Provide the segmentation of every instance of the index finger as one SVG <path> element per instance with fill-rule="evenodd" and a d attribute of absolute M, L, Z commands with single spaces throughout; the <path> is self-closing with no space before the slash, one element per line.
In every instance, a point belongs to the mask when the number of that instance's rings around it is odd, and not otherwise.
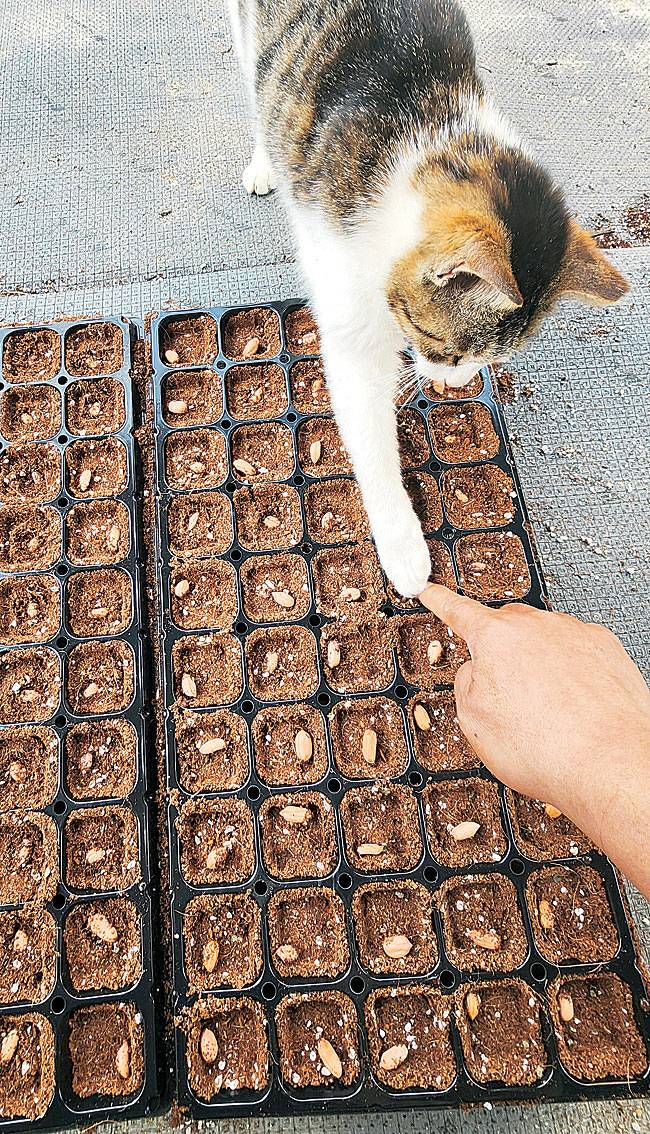
<path fill-rule="evenodd" d="M 478 632 L 493 615 L 492 611 L 475 600 L 460 595 L 439 584 L 430 584 L 419 597 L 421 603 L 430 610 L 466 641 L 471 649 L 472 641 Z"/>

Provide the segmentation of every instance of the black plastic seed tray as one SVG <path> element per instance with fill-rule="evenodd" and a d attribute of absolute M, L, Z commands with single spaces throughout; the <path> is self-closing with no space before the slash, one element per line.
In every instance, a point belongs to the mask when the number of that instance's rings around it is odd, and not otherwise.
<path fill-rule="evenodd" d="M 152 790 L 147 763 L 147 692 L 149 684 L 143 614 L 142 555 L 130 366 L 134 328 L 125 320 L 109 321 L 122 362 L 103 374 L 81 377 L 71 374 L 64 359 L 69 336 L 100 322 L 80 320 L 38 329 L 12 327 L 1 332 L 0 445 L 11 461 L 26 443 L 27 470 L 38 467 L 31 454 L 48 446 L 60 479 L 51 493 L 33 490 L 39 502 L 19 505 L 2 537 L 1 606 L 15 599 L 20 613 L 35 612 L 33 634 L 28 623 L 19 642 L 7 645 L 3 620 L 0 665 L 17 662 L 18 683 L 24 651 L 39 650 L 26 690 L 36 687 L 50 660 L 52 688 L 47 705 L 28 700 L 17 711 L 21 719 L 8 722 L 3 703 L 0 736 L 0 872 L 4 875 L 0 927 L 5 958 L 0 976 L 0 1041 L 12 1046 L 11 1032 L 19 1032 L 15 1055 L 0 1064 L 0 1127 L 49 1129 L 151 1113 L 159 1097 L 153 992 L 155 963 L 152 939 L 152 900 L 148 800 Z M 117 517 L 90 518 L 106 548 L 81 566 L 85 553 L 71 548 L 68 525 L 73 509 L 96 507 L 69 473 L 71 446 L 92 446 L 83 456 L 97 455 L 109 438 L 108 465 L 121 460 L 124 474 L 118 494 L 108 500 L 100 478 L 96 494 L 100 506 L 118 510 Z M 104 570 L 111 570 L 110 585 L 102 584 L 110 606 L 116 581 L 123 589 L 113 632 L 96 613 L 98 629 L 69 620 L 68 593 Z M 23 774 L 27 748 L 11 747 L 17 729 L 33 735 L 34 726 L 53 756 L 48 777 L 42 760 L 42 795 L 27 800 L 16 830 L 10 825 L 21 795 L 14 790 L 6 804 L 8 784 Z M 50 867 L 35 868 L 34 889 L 25 902 L 12 901 L 10 861 L 39 847 L 33 822 L 44 825 L 43 847 L 51 840 Z M 101 916 L 100 929 L 123 940 L 131 962 L 110 976 L 112 942 L 99 953 L 88 952 L 88 917 Z M 115 680 L 100 673 L 97 656 L 81 660 L 79 694 L 71 698 L 67 684 L 76 649 L 86 650 L 88 641 L 101 650 L 115 644 L 119 653 L 108 662 Z M 37 987 L 21 996 L 22 959 L 33 949 L 43 971 Z M 20 336 L 41 343 L 18 375 L 8 375 Z M 74 1079 L 71 1039 L 85 1068 L 86 1084 L 101 1084 L 101 1093 L 79 1094 Z M 111 751 L 100 741 L 87 745 L 86 725 L 99 729 L 109 720 L 119 732 Z M 114 698 L 116 710 L 101 713 L 89 690 L 97 683 Z M 51 556 L 43 556 L 42 515 L 49 516 L 54 534 Z M 70 841 L 86 854 L 84 866 L 68 870 L 67 853 Z M 108 864 L 102 881 L 92 882 L 91 850 Z M 42 589 L 52 587 L 50 616 L 40 619 Z M 0 517 L 14 507 L 2 478 Z M 132 680 L 120 686 L 120 662 L 131 660 Z M 42 1039 L 28 1038 L 28 1019 L 37 1019 Z M 107 827 L 92 818 L 96 808 L 108 809 Z M 11 1067 L 28 1045 L 14 1083 Z M 56 873 L 56 885 L 46 885 L 44 870 Z M 118 1038 L 127 1041 L 117 1068 Z M 102 987 L 102 963 L 113 987 Z M 16 547 L 16 533 L 26 531 L 26 541 Z"/>
<path fill-rule="evenodd" d="M 391 648 L 393 676 L 385 688 L 341 694 L 328 682 L 320 647 L 321 634 L 332 621 L 317 605 L 311 565 L 322 546 L 306 523 L 305 500 L 316 470 L 298 462 L 296 435 L 311 414 L 299 412 L 291 397 L 291 369 L 302 357 L 287 349 L 285 317 L 299 302 L 260 304 L 275 315 L 282 339 L 269 362 L 280 371 L 283 410 L 269 416 L 292 431 L 294 459 L 280 489 L 296 496 L 302 530 L 278 555 L 292 550 L 309 569 L 299 618 L 279 623 L 253 622 L 243 606 L 242 569 L 261 552 L 242 546 L 231 501 L 243 482 L 232 464 L 232 436 L 244 420 L 233 415 L 226 395 L 234 367 L 246 367 L 254 390 L 269 359 L 232 360 L 224 351 L 223 324 L 237 309 L 216 308 L 157 316 L 152 326 L 161 555 L 163 673 L 169 805 L 170 873 L 178 1102 L 197 1118 L 438 1107 L 499 1101 L 626 1097 L 647 1091 L 650 1020 L 644 985 L 617 875 L 603 856 L 568 836 L 557 859 L 521 840 L 505 790 L 484 770 L 452 765 L 432 772 L 420 758 L 412 706 L 420 688 L 404 678 L 395 648 Z M 172 659 L 175 645 L 215 631 L 210 625 L 182 631 L 173 620 L 171 587 L 183 579 L 183 571 L 215 563 L 236 582 L 225 623 L 234 654 L 243 658 L 252 633 L 292 624 L 313 637 L 318 678 L 306 702 L 322 722 L 325 757 L 311 782 L 267 784 L 258 767 L 253 735 L 256 714 L 279 703 L 262 701 L 253 692 L 245 663 L 241 689 L 226 707 L 244 726 L 244 748 L 238 749 L 234 731 L 222 780 L 194 788 L 181 768 L 175 721 L 177 702 Z M 337 706 L 380 697 L 391 702 L 404 745 L 404 759 L 390 781 L 407 794 L 418 815 L 410 833 L 416 861 L 389 871 L 360 869 L 353 838 L 346 843 L 342 802 L 349 792 L 373 785 L 372 774 L 354 778 L 338 766 L 329 723 Z M 574 868 L 590 864 L 603 880 L 615 943 L 609 963 L 553 963 L 537 948 L 538 912 L 526 899 L 531 874 L 548 864 Z M 637 1074 L 625 1057 L 616 1073 L 596 1081 L 598 1068 L 575 1068 L 569 1048 L 558 1049 L 557 980 L 564 997 L 573 980 L 594 973 L 588 994 L 597 1001 L 608 993 L 604 973 L 618 974 L 630 992 L 642 1053 Z M 406 972 L 397 961 L 394 972 L 374 971 L 361 954 L 353 904 L 360 887 L 379 880 L 403 888 L 415 882 L 432 903 L 423 971 Z M 269 926 L 275 901 L 305 887 L 334 893 L 335 908 L 344 908 L 344 941 L 337 975 L 283 976 Z M 468 784 L 471 779 L 496 792 L 501 849 L 487 860 L 459 868 L 435 857 L 427 832 L 426 791 L 429 785 Z M 437 903 L 446 881 L 469 875 L 498 887 L 518 914 L 518 952 L 503 969 L 492 960 L 466 966 Z M 343 1078 L 318 1072 L 318 1085 L 304 1085 L 295 1061 L 284 1067 L 276 1016 L 289 994 L 342 993 L 355 1039 L 342 1051 Z M 333 859 L 285 882 L 263 856 L 261 815 L 268 801 L 288 793 L 296 806 L 303 791 L 320 793 L 319 809 L 311 817 L 333 816 Z M 208 489 L 197 487 L 191 502 L 170 488 L 165 467 L 166 446 L 183 425 L 182 397 L 174 374 L 196 371 L 199 392 L 193 394 L 193 429 L 210 429 L 226 457 L 222 477 Z M 234 838 L 250 837 L 252 849 L 229 884 L 219 872 L 224 843 L 217 844 L 217 866 L 210 877 L 190 863 L 191 845 L 209 848 L 205 832 L 193 826 L 185 849 L 180 844 L 175 821 L 197 802 L 209 810 L 227 807 L 243 820 Z M 507 1083 L 462 1045 L 481 1022 L 466 1028 L 467 991 L 478 992 L 489 1005 L 493 981 L 500 997 L 508 989 L 512 999 L 488 1029 L 497 1045 L 512 1010 L 519 1033 L 532 1022 L 535 1041 L 528 1053 L 514 1049 Z M 205 947 L 218 928 L 197 941 L 192 902 L 229 901 L 228 895 L 251 910 L 250 936 L 241 948 L 249 969 L 237 988 L 221 972 L 226 960 Z M 512 478 L 512 519 L 503 527 L 521 539 L 531 580 L 523 601 L 542 607 L 547 600 L 503 420 L 488 373 L 482 374 L 482 387 L 471 401 L 487 408 L 498 437 L 498 452 L 489 461 Z M 416 1014 L 423 1008 L 421 986 L 429 989 L 437 1039 L 429 1055 L 420 1020 L 419 1044 L 426 1055 L 415 1055 L 404 1026 L 394 1023 L 408 1047 L 406 1083 L 378 1066 L 379 1053 L 398 1042 L 392 1033 L 370 1034 L 370 1005 L 405 1004 Z M 211 497 L 233 514 L 233 537 L 217 545 L 212 559 L 204 537 L 199 559 L 171 553 L 168 524 L 170 509 L 180 506 L 187 521 Z M 168 330 L 179 316 L 211 321 L 214 347 L 199 364 L 185 365 Z M 428 453 L 417 469 L 439 481 L 450 466 L 433 456 L 428 418 L 442 398 L 418 395 L 408 404 L 423 426 Z M 443 505 L 442 522 L 427 534 L 449 549 L 456 584 L 461 583 L 455 549 L 466 532 L 454 527 Z M 263 1073 L 247 1081 L 245 1060 L 236 1060 L 261 1018 L 265 1023 L 257 1061 Z M 384 594 L 378 614 L 387 633 L 400 620 L 418 617 L 416 604 L 393 604 Z M 209 737 L 211 712 L 224 706 L 210 703 L 193 711 Z M 307 903 L 299 948 L 311 948 L 313 932 Z M 280 720 L 296 710 L 295 700 L 279 704 Z M 261 415 L 244 419 L 266 431 L 270 420 Z M 203 420 L 195 407 L 210 406 Z M 314 1067 L 322 1064 L 320 1053 L 313 1052 Z M 242 960 L 229 951 L 229 965 Z M 170 388 L 177 405 L 169 411 Z M 209 1051 L 213 1038 L 221 1049 Z"/>

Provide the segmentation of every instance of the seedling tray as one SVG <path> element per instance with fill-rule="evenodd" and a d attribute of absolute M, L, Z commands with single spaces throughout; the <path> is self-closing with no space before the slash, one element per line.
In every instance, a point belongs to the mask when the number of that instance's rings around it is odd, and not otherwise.
<path fill-rule="evenodd" d="M 19 1029 L 19 1042 L 13 1061 L 22 1056 L 24 1017 L 36 1018 L 41 1029 L 42 1083 L 35 1087 L 40 1100 L 30 1111 L 28 1087 L 25 1100 L 6 1098 L 12 1058 L 0 1070 L 0 1126 L 16 1130 L 28 1127 L 49 1129 L 149 1114 L 158 1103 L 157 1041 L 153 993 L 158 964 L 152 942 L 152 891 L 149 800 L 153 788 L 148 769 L 150 677 L 141 566 L 143 553 L 139 503 L 140 484 L 133 431 L 138 419 L 130 382 L 131 350 L 137 331 L 126 319 L 72 321 L 49 326 L 32 362 L 10 376 L 16 343 L 30 340 L 31 328 L 7 328 L 0 333 L 2 417 L 0 447 L 11 458 L 26 441 L 31 455 L 45 446 L 57 456 L 59 481 L 51 497 L 36 495 L 30 509 L 48 512 L 59 532 L 51 559 L 32 571 L 28 562 L 0 574 L 1 587 L 52 585 L 58 592 L 50 624 L 37 637 L 1 647 L 3 662 L 25 650 L 48 651 L 58 675 L 47 711 L 38 711 L 38 730 L 47 732 L 54 750 L 50 789 L 40 808 L 22 812 L 21 824 L 35 819 L 51 828 L 54 886 L 38 887 L 27 903 L 8 902 L 0 907 L 4 951 L 14 948 L 16 974 L 22 971 L 16 938 L 25 925 L 28 938 L 51 926 L 41 944 L 41 965 L 53 978 L 41 982 L 42 997 L 21 998 L 19 986 L 3 989 L 0 1005 L 0 1035 Z M 133 664 L 132 694 L 126 689 L 117 709 L 102 713 L 90 685 L 119 700 L 119 689 L 101 677 L 95 662 L 79 666 L 83 684 L 71 699 L 67 684 L 75 649 L 115 644 Z M 124 589 L 126 615 L 114 632 L 95 613 L 97 628 L 71 623 L 69 597 L 82 580 L 91 587 L 107 568 Z M 93 507 L 93 498 L 118 509 L 118 542 L 108 520 L 103 535 L 115 549 L 83 565 L 70 545 L 68 524 L 73 509 Z M 124 477 L 115 495 L 92 484 L 85 493 L 73 474 L 73 447 L 86 446 L 81 458 L 92 460 L 107 438 L 123 462 Z M 101 826 L 79 828 L 80 852 L 98 850 L 115 871 L 94 884 L 90 859 L 85 858 L 86 879 L 67 860 L 73 823 L 88 821 L 97 808 L 107 808 L 119 825 L 103 829 L 107 841 L 101 846 Z M 101 786 L 115 771 L 114 758 L 82 739 L 73 760 L 72 737 L 91 722 L 98 729 L 111 721 L 124 734 L 125 775 L 115 792 Z M 68 347 L 77 335 L 95 335 L 97 324 L 114 337 L 115 356 L 104 368 L 84 373 L 84 361 L 68 368 Z M 124 987 L 102 987 L 102 964 L 109 967 L 126 935 L 133 962 L 124 969 Z M 88 917 L 100 914 L 100 927 L 111 936 L 117 913 L 121 919 L 114 953 L 106 942 L 93 954 Z M 31 730 L 29 701 L 20 719 L 9 725 L 3 715 L 0 746 L 15 729 Z M 12 815 L 3 799 L 9 774 L 3 757 L 0 828 Z M 126 850 L 119 832 L 137 835 L 132 860 L 119 863 Z M 49 427 L 41 426 L 30 405 L 50 406 Z M 115 1035 L 124 1028 L 126 1044 L 118 1072 Z M 32 1084 L 33 1049 L 22 1063 L 25 1084 Z M 86 978 L 77 970 L 77 948 L 85 950 Z M 3 853 L 10 856 L 17 848 L 3 831 Z M 87 1076 L 81 1094 L 74 1073 Z M 23 1101 L 29 1105 L 21 1117 L 13 1117 Z M 70 1042 L 80 1052 L 74 1066 Z M 47 1080 L 53 1071 L 51 1102 Z M 109 586 L 101 591 L 110 606 Z M 1 511 L 14 506 L 4 498 Z M 46 1037 L 51 1026 L 53 1048 Z M 95 1083 L 102 1093 L 89 1093 Z M 39 666 L 32 675 L 38 684 Z"/>
<path fill-rule="evenodd" d="M 312 335 L 308 351 L 296 354 L 287 343 L 286 318 L 300 302 L 264 303 L 266 324 L 244 315 L 249 308 L 213 308 L 157 315 L 151 326 L 159 513 L 161 645 L 169 810 L 170 875 L 177 1100 L 195 1118 L 398 1110 L 506 1101 L 627 1097 L 647 1092 L 650 1025 L 646 992 L 619 878 L 605 858 L 565 827 L 565 842 L 537 849 L 513 798 L 483 769 L 452 761 L 436 771 L 422 756 L 413 706 L 451 688 L 453 672 L 427 681 L 425 694 L 395 647 L 394 627 L 414 625 L 424 612 L 385 590 L 375 612 L 387 641 L 392 678 L 345 693 L 327 663 L 326 641 L 352 624 L 325 613 L 315 585 L 314 566 L 321 551 L 333 545 L 308 518 L 310 488 L 319 481 L 318 464 L 298 458 L 301 425 L 320 414 L 302 412 L 292 396 L 292 368 L 317 356 Z M 382 767 L 352 770 L 333 742 L 332 721 L 338 707 L 376 697 L 391 703 L 405 745 L 403 762 L 386 777 L 414 808 L 410 839 L 422 849 L 406 865 L 364 870 L 351 835 L 344 832 L 346 795 L 374 784 Z M 540 909 L 530 897 L 538 870 L 555 864 L 558 870 L 591 866 L 601 880 L 616 942 L 610 959 L 555 964 L 539 950 Z M 445 400 L 433 391 L 415 396 L 406 406 L 427 451 L 408 474 L 429 475 L 429 498 L 446 483 L 449 470 L 496 468 L 512 480 L 510 517 L 498 528 L 520 540 L 531 583 L 520 599 L 540 608 L 548 603 L 504 421 L 487 371 L 473 397 L 453 401 L 456 408 L 482 406 L 496 434 L 496 449 L 481 460 L 447 462 L 434 454 L 431 417 Z M 242 536 L 235 495 L 250 481 L 233 464 L 233 441 L 242 425 L 257 427 L 259 439 L 269 435 L 274 423 L 290 431 L 292 455 L 277 476 L 254 469 L 253 481 L 279 482 L 297 506 L 295 534 L 277 550 L 254 550 Z M 426 943 L 431 959 L 414 971 L 397 961 L 393 972 L 378 970 L 362 955 L 354 896 L 377 879 L 406 888 L 413 882 L 433 905 Z M 275 903 L 306 887 L 335 894 L 335 908 L 343 910 L 343 957 L 335 976 L 284 976 L 268 917 Z M 432 846 L 425 801 L 431 789 L 478 784 L 496 801 L 499 849 L 492 858 L 457 866 Z M 563 1039 L 571 1022 L 559 1019 L 573 993 L 577 1015 L 585 988 L 586 1011 L 603 997 L 623 995 L 623 1023 L 633 1018 L 642 1054 L 637 1072 L 624 1057 L 616 1074 L 577 1064 Z M 324 759 L 310 783 L 303 776 L 272 784 L 260 769 L 253 738 L 256 714 L 279 705 L 279 720 L 293 712 L 300 702 L 323 721 Z M 227 769 L 228 787 L 194 788 L 179 769 L 178 698 L 202 721 L 223 706 L 245 725 L 244 757 L 239 766 L 233 756 Z M 353 1039 L 341 1050 L 341 1033 L 327 1034 L 343 1063 L 343 1077 L 321 1073 L 318 1085 L 303 1085 L 303 1069 L 289 1039 L 282 1048 L 279 1023 L 292 993 L 316 995 L 312 1012 L 320 1012 L 318 995 L 337 995 Z M 476 947 L 469 964 L 450 930 L 441 894 L 470 874 L 467 891 L 494 884 L 518 912 L 516 931 L 497 948 L 514 947 L 510 963 L 496 966 L 493 946 Z M 274 843 L 262 818 L 278 796 L 282 805 L 300 806 L 302 792 L 318 793 L 319 803 L 310 820 L 332 815 L 332 859 L 285 881 L 269 860 Z M 198 805 L 215 814 L 222 806 L 246 818 L 241 830 L 249 832 L 248 858 L 229 883 L 218 873 L 191 868 L 176 823 Z M 313 642 L 315 676 L 302 702 L 260 699 L 260 675 L 246 661 L 258 636 L 272 643 L 278 626 L 296 627 Z M 193 908 L 229 896 L 247 901 L 252 921 L 249 975 L 236 983 L 220 978 L 219 960 L 187 928 Z M 293 618 L 256 621 L 244 603 L 243 584 L 252 563 L 262 555 L 297 555 L 307 574 Z M 217 563 L 234 584 L 226 630 L 205 626 L 181 629 L 173 617 L 174 589 L 192 567 Z M 241 688 L 234 678 L 229 695 L 216 703 L 179 688 L 185 660 L 174 674 L 174 650 L 207 635 L 229 643 L 228 665 L 241 665 Z M 429 1057 L 410 1054 L 398 1070 L 381 1072 L 379 1053 L 399 1044 L 389 1030 L 374 1030 L 371 1004 L 383 1010 L 395 988 L 394 1005 L 410 994 L 409 1011 L 431 1010 L 440 1034 Z M 232 538 L 193 553 L 170 546 L 169 513 L 178 508 L 187 521 L 210 497 L 232 521 Z M 200 483 L 170 484 L 165 458 L 179 432 L 195 433 L 199 451 L 205 442 L 195 431 L 208 429 L 224 472 L 206 488 L 201 482 L 207 461 L 193 453 Z M 481 1052 L 480 1016 L 493 1002 L 499 1014 L 489 1029 L 494 1040 L 507 1028 L 508 1010 L 532 1028 L 529 1054 L 515 1047 L 507 1076 L 489 1073 L 498 1063 L 498 1052 Z M 231 358 L 224 348 L 224 327 L 233 314 L 250 321 L 249 337 L 259 340 L 274 322 L 279 336 L 266 357 Z M 449 553 L 450 579 L 462 590 L 458 556 L 469 531 L 454 523 L 445 502 L 425 533 Z M 245 1088 L 235 1076 L 231 1029 L 239 1032 L 239 1044 L 259 1038 L 261 1074 Z M 175 349 L 176 319 L 195 319 L 206 350 L 200 361 Z M 235 377 L 248 384 L 256 392 L 246 418 L 235 416 L 229 397 Z M 195 375 L 204 395 L 194 393 L 189 430 L 177 373 Z M 277 412 L 254 415 L 268 391 L 262 368 L 272 366 Z M 187 826 L 186 843 L 207 849 L 205 830 Z M 399 1079 L 415 1062 L 421 1086 Z M 478 1020 L 468 1020 L 470 993 L 480 1001 Z M 352 477 L 336 472 L 335 483 L 351 485 Z M 371 544 L 361 542 L 364 560 L 373 557 Z M 463 577 L 475 588 L 471 562 Z M 510 601 L 507 587 L 492 602 Z M 495 534 L 489 524 L 470 533 Z M 177 408 L 169 411 L 169 382 Z M 619 976 L 627 992 L 610 979 Z M 304 939 L 313 932 L 305 920 Z"/>

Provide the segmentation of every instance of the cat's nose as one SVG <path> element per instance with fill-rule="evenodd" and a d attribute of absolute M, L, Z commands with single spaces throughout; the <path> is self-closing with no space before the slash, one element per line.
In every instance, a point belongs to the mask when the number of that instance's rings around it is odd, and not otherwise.
<path fill-rule="evenodd" d="M 451 355 L 448 359 L 449 364 L 452 366 L 457 367 L 462 360 L 462 355 Z"/>

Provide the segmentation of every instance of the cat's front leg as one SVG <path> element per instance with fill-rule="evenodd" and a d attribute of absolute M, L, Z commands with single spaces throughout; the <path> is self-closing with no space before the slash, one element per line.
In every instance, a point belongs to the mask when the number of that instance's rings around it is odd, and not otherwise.
<path fill-rule="evenodd" d="M 370 359 L 367 351 L 355 351 L 339 344 L 325 332 L 323 336 L 323 353 L 327 380 L 339 430 L 351 459 L 362 494 L 381 564 L 388 578 L 403 596 L 416 596 L 427 586 L 430 570 L 430 557 L 421 526 L 402 483 L 394 399 L 399 369 L 399 358 L 396 351 L 376 352 Z"/>

